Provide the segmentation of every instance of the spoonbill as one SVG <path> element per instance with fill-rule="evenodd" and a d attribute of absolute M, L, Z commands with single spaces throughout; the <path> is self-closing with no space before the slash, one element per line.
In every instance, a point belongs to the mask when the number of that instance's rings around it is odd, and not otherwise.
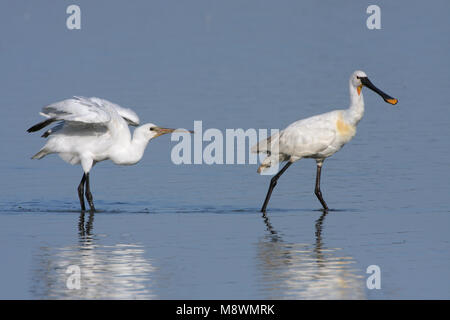
<path fill-rule="evenodd" d="M 40 114 L 47 119 L 31 127 L 26 131 L 31 132 L 37 131 L 57 121 L 57 125 L 43 133 L 42 137 L 49 138 L 46 144 L 31 159 L 40 159 L 49 154 L 56 153 L 65 161 L 71 164 L 81 164 L 84 173 L 77 189 L 82 212 L 86 210 L 83 193 L 85 193 L 91 211 L 95 211 L 93 199 L 90 189 L 90 183 L 89 172 L 96 163 L 108 159 L 119 165 L 133 165 L 140 161 L 143 156 L 146 147 L 150 140 L 159 136 L 175 131 L 176 129 L 163 128 L 151 123 L 137 127 L 132 136 L 127 125 L 138 126 L 140 121 L 136 113 L 130 109 L 122 107 L 107 100 L 95 97 L 88 98 L 84 97 L 75 97 L 51 104 L 43 108 Z"/>
<path fill-rule="evenodd" d="M 295 162 L 303 158 L 312 158 L 316 160 L 317 168 L 316 174 L 315 193 L 324 210 L 329 210 L 323 198 L 320 186 L 321 171 L 324 160 L 338 151 L 355 136 L 357 125 L 364 115 L 364 102 L 362 88 L 367 87 L 381 96 L 385 102 L 393 105 L 397 104 L 398 100 L 388 95 L 373 85 L 364 72 L 358 70 L 352 74 L 349 81 L 350 99 L 350 107 L 345 110 L 337 110 L 296 121 L 283 130 L 260 142 L 250 150 L 255 153 L 267 153 L 266 157 L 258 169 L 258 173 L 281 162 L 287 162 L 283 168 L 271 179 L 269 187 L 261 212 L 265 212 L 273 190 L 282 174 Z"/>

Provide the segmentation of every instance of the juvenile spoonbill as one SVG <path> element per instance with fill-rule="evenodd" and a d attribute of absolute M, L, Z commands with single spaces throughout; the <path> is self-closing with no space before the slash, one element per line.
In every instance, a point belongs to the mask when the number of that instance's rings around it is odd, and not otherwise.
<path fill-rule="evenodd" d="M 258 174 L 277 163 L 287 161 L 286 165 L 271 179 L 268 191 L 264 202 L 261 211 L 265 212 L 273 190 L 278 180 L 291 164 L 303 158 L 312 158 L 316 160 L 317 167 L 315 189 L 315 194 L 325 210 L 329 209 L 322 196 L 320 185 L 321 170 L 324 160 L 338 151 L 355 136 L 357 125 L 364 115 L 364 102 L 362 88 L 367 87 L 381 96 L 385 102 L 394 105 L 399 101 L 393 98 L 374 86 L 363 71 L 355 71 L 350 78 L 349 82 L 350 98 L 350 107 L 345 110 L 337 110 L 296 121 L 280 132 L 260 142 L 251 149 L 253 153 L 267 153 L 266 157 L 258 169 Z"/>
<path fill-rule="evenodd" d="M 83 193 L 84 193 L 89 204 L 91 211 L 95 211 L 93 199 L 90 189 L 89 172 L 96 163 L 108 159 L 119 165 L 133 165 L 140 161 L 143 156 L 145 148 L 151 139 L 175 131 L 175 129 L 163 128 L 151 123 L 137 127 L 132 136 L 127 125 L 138 126 L 140 121 L 136 113 L 130 109 L 122 107 L 106 100 L 94 97 L 89 98 L 81 97 L 76 97 L 51 104 L 43 108 L 40 114 L 47 119 L 29 128 L 27 132 L 35 132 L 57 121 L 57 125 L 45 132 L 42 137 L 49 137 L 48 141 L 40 151 L 34 155 L 31 159 L 40 159 L 49 154 L 56 153 L 65 161 L 71 164 L 81 164 L 84 173 L 78 188 L 78 194 L 82 211 L 86 210 Z"/>

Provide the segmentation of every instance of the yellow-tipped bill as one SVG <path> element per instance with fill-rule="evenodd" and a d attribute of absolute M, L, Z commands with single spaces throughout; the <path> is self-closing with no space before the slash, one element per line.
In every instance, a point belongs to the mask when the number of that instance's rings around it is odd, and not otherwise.
<path fill-rule="evenodd" d="M 388 95 L 373 85 L 370 80 L 366 77 L 361 77 L 360 79 L 362 84 L 378 94 L 382 97 L 384 101 L 390 104 L 394 105 L 398 103 L 398 100 Z"/>
<path fill-rule="evenodd" d="M 393 105 L 397 104 L 398 102 L 398 100 L 394 98 L 392 99 L 386 99 L 385 101 Z"/>

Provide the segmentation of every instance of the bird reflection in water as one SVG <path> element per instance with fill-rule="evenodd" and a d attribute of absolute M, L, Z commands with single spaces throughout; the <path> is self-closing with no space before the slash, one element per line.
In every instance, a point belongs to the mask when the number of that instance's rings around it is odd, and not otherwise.
<path fill-rule="evenodd" d="M 258 266 L 260 275 L 263 294 L 269 299 L 365 299 L 364 279 L 357 269 L 352 268 L 353 258 L 346 256 L 338 256 L 338 249 L 324 247 L 322 234 L 324 221 L 329 211 L 325 210 L 315 223 L 315 244 L 286 243 L 283 239 L 282 235 L 274 229 L 266 213 L 261 214 L 268 233 L 258 244 L 258 258 L 260 262 Z"/>
<path fill-rule="evenodd" d="M 49 246 L 40 246 L 38 252 L 33 257 L 35 261 L 34 266 L 31 293 L 34 298 L 43 299 L 153 299 L 157 297 L 152 293 L 153 275 L 156 269 L 145 256 L 145 250 L 143 246 L 133 243 L 122 243 L 106 244 L 107 237 L 101 238 L 93 233 L 94 212 L 87 213 L 81 212 L 78 221 L 78 244 L 57 248 Z M 71 274 L 66 272 L 69 266 L 80 266 L 81 274 L 81 289 L 67 289 L 67 280 Z"/>

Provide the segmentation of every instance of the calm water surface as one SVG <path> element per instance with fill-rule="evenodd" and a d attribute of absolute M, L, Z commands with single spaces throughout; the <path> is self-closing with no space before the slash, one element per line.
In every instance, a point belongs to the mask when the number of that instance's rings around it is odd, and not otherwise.
<path fill-rule="evenodd" d="M 450 186 L 450 133 L 449 60 L 450 40 L 442 35 L 450 29 L 448 1 L 425 3 L 378 1 L 382 11 L 382 29 L 370 31 L 365 26 L 367 4 L 352 0 L 338 6 L 333 1 L 190 1 L 179 5 L 165 1 L 115 1 L 80 1 L 83 29 L 69 32 L 65 26 L 67 3 L 50 1 L 11 1 L 0 10 L 1 96 L 2 111 L 0 173 L 0 299 L 12 299 L 377 299 L 450 298 Z M 45 142 L 37 135 L 28 135 L 25 130 L 40 119 L 38 112 L 43 105 L 75 95 L 99 96 L 134 109 L 144 122 L 153 122 L 161 126 L 192 128 L 194 120 L 203 120 L 203 128 L 282 128 L 297 119 L 348 106 L 348 78 L 355 69 L 363 69 L 377 86 L 400 100 L 396 108 L 386 104 L 375 94 L 365 90 L 366 112 L 355 137 L 345 148 L 324 163 L 321 188 L 332 211 L 324 215 L 314 194 L 315 161 L 303 160 L 291 167 L 277 185 L 265 216 L 259 212 L 271 177 L 256 174 L 257 165 L 173 165 L 169 155 L 175 143 L 166 135 L 151 142 L 142 161 L 134 167 L 119 167 L 107 162 L 98 164 L 92 172 L 92 190 L 99 213 L 80 213 L 76 189 L 82 174 L 81 168 L 70 166 L 54 155 L 37 162 L 29 159 Z M 366 268 L 372 264 L 381 268 L 381 290 L 368 290 Z M 81 290 L 69 290 L 66 285 L 70 265 L 81 267 Z"/>

